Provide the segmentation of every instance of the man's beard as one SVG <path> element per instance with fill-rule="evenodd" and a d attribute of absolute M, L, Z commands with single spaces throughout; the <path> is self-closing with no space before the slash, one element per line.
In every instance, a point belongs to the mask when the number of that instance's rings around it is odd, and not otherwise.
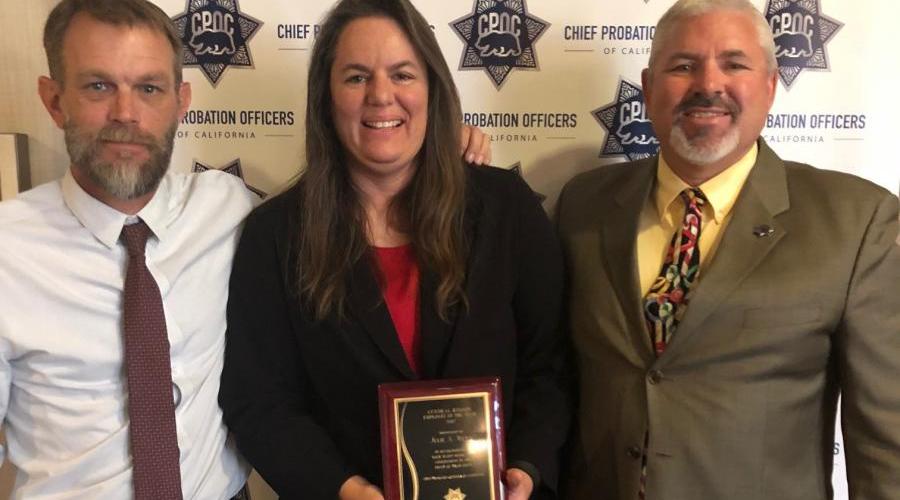
<path fill-rule="evenodd" d="M 679 156 L 693 164 L 703 166 L 712 164 L 719 161 L 736 149 L 740 140 L 740 133 L 735 123 L 740 113 L 740 109 L 738 105 L 729 99 L 724 99 L 718 95 L 710 97 L 695 94 L 680 103 L 676 110 L 676 116 L 669 138 L 671 146 Z M 681 124 L 684 112 L 688 109 L 694 107 L 715 107 L 727 109 L 730 113 L 731 125 L 724 136 L 716 140 L 708 138 L 709 130 L 703 130 L 688 138 Z"/>
<path fill-rule="evenodd" d="M 64 128 L 66 146 L 73 165 L 81 170 L 92 181 L 113 197 L 122 200 L 131 200 L 155 191 L 167 170 L 171 159 L 177 123 L 173 124 L 164 134 L 162 138 L 158 138 L 137 128 L 115 123 L 108 125 L 95 134 L 80 128 L 69 120 Z M 133 157 L 122 155 L 111 161 L 101 160 L 102 142 L 120 142 L 140 144 L 148 149 L 149 157 L 147 161 L 142 163 Z"/>

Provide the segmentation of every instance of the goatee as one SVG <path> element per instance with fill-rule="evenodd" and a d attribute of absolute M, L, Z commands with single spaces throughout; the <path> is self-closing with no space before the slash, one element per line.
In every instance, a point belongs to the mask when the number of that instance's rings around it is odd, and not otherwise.
<path fill-rule="evenodd" d="M 740 106 L 730 99 L 719 94 L 708 96 L 699 93 L 695 93 L 685 99 L 676 107 L 675 118 L 669 139 L 672 147 L 679 156 L 696 165 L 707 165 L 717 162 L 735 150 L 740 140 L 740 133 L 735 123 L 741 112 Z M 727 110 L 731 120 L 731 124 L 724 136 L 717 139 L 709 137 L 711 131 L 703 128 L 689 138 L 681 123 L 684 113 L 697 108 L 713 108 Z"/>
<path fill-rule="evenodd" d="M 145 195 L 154 191 L 167 171 L 170 164 L 177 124 L 175 123 L 159 138 L 131 126 L 115 123 L 108 125 L 94 135 L 69 121 L 64 126 L 65 140 L 68 152 L 73 165 L 84 173 L 92 181 L 110 195 L 121 200 L 131 200 Z M 110 161 L 101 159 L 101 150 L 104 142 L 139 144 L 148 149 L 149 158 L 143 162 L 126 153 L 122 153 L 116 158 Z"/>

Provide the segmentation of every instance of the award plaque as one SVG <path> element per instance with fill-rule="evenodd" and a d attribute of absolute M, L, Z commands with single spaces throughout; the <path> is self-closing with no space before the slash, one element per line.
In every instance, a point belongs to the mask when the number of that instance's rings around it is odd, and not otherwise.
<path fill-rule="evenodd" d="M 505 500 L 505 487 L 501 481 L 505 458 L 500 383 L 499 378 L 474 378 L 470 379 L 438 380 L 381 384 L 378 389 L 381 419 L 381 439 L 384 481 L 385 500 Z"/>

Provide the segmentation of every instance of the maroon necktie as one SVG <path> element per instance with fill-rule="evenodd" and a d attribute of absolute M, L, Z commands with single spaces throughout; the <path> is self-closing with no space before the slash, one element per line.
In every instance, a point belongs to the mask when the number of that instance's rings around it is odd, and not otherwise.
<path fill-rule="evenodd" d="M 161 294 L 155 280 L 146 266 L 144 250 L 151 231 L 144 222 L 123 226 L 121 237 L 129 255 L 124 291 L 124 339 L 125 361 L 128 390 L 128 407 L 133 475 L 134 499 L 181 500 L 182 496 L 178 446 L 172 385 L 170 351 Z"/>

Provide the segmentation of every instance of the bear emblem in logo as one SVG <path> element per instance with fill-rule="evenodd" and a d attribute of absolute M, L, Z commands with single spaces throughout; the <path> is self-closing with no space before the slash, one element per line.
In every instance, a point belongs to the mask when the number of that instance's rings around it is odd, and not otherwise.
<path fill-rule="evenodd" d="M 617 91 L 617 96 L 615 101 L 593 111 L 592 116 L 607 130 L 607 136 L 600 157 L 625 155 L 630 161 L 649 157 L 657 153 L 659 143 L 646 112 L 642 88 L 624 79 L 620 79 Z"/>
<path fill-rule="evenodd" d="M 825 45 L 843 25 L 821 13 L 819 0 L 768 0 L 765 11 L 765 16 L 771 28 L 775 43 L 775 54 L 778 64 L 779 78 L 788 90 L 803 70 L 825 71 L 829 69 Z"/>
<path fill-rule="evenodd" d="M 499 91 L 513 69 L 538 70 L 538 65 L 534 45 L 550 25 L 529 13 L 524 0 L 475 0 L 473 12 L 449 24 L 465 45 L 459 66 L 460 70 L 484 70 Z"/>
<path fill-rule="evenodd" d="M 225 54 L 231 55 L 235 53 L 234 43 L 231 35 L 221 31 L 203 31 L 202 30 L 193 34 L 189 43 L 196 55 L 212 54 L 218 56 Z"/>
<path fill-rule="evenodd" d="M 228 163 L 225 167 L 220 168 L 216 168 L 195 160 L 192 167 L 192 173 L 199 173 L 216 170 L 224 172 L 235 176 L 241 179 L 248 190 L 254 193 L 262 199 L 266 199 L 267 193 L 248 185 L 244 177 L 239 157 Z"/>
<path fill-rule="evenodd" d="M 492 56 L 496 56 L 501 58 L 510 57 L 518 57 L 522 52 L 519 39 L 520 38 L 511 33 L 503 32 L 499 33 L 488 31 L 480 35 L 476 43 L 476 48 L 480 49 L 480 56 L 483 58 L 488 58 Z"/>
<path fill-rule="evenodd" d="M 188 0 L 185 12 L 172 19 L 183 43 L 183 55 L 182 62 L 185 67 L 198 67 L 215 88 L 228 66 L 245 67 L 253 67 L 248 43 L 261 26 L 261 22 L 241 12 L 237 0 Z"/>

